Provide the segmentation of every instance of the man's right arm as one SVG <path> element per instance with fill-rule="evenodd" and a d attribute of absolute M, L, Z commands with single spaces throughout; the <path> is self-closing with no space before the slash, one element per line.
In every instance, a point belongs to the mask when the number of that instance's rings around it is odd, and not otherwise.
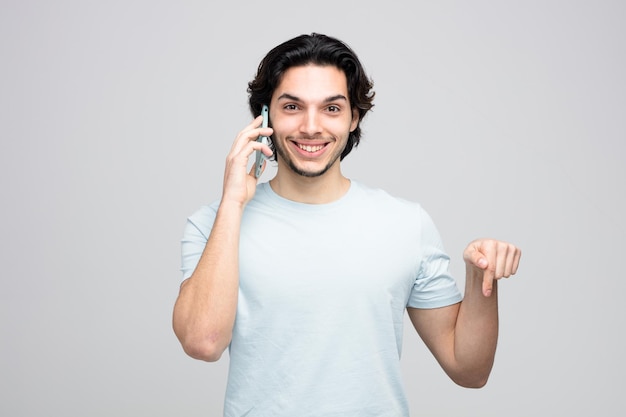
<path fill-rule="evenodd" d="M 245 205 L 252 199 L 256 188 L 257 180 L 252 169 L 248 173 L 247 166 L 249 158 L 255 150 L 260 150 L 267 156 L 271 156 L 272 152 L 268 146 L 255 140 L 259 135 L 270 136 L 274 131 L 270 128 L 259 128 L 262 118 L 258 117 L 238 135 L 226 160 L 223 195 L 206 245 L 192 275 L 182 283 L 174 308 L 173 317 L 173 328 L 186 353 L 193 358 L 208 361 L 217 361 L 230 342 L 236 314 L 239 279 L 239 241 L 241 222 Z"/>
<path fill-rule="evenodd" d="M 224 202 L 219 207 L 213 227 L 202 255 L 191 277 L 183 282 L 174 308 L 173 323 L 174 331 L 186 353 L 193 358 L 208 361 L 217 361 L 230 342 L 236 312 L 238 288 L 238 263 L 239 233 L 243 208 Z"/>

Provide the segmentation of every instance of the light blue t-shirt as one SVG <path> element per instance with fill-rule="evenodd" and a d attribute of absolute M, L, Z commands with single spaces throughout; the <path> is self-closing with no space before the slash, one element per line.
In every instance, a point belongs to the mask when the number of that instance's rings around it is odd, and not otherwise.
<path fill-rule="evenodd" d="M 278 196 L 267 182 L 259 184 L 255 196 L 246 207 L 242 221 L 240 247 L 240 284 L 236 320 L 229 350 L 230 364 L 224 411 L 224 416 L 319 417 L 408 416 L 408 406 L 402 383 L 400 364 L 404 312 L 406 307 L 435 308 L 458 303 L 462 297 L 455 281 L 448 271 L 449 258 L 444 251 L 439 235 L 430 217 L 418 204 L 390 196 L 386 192 L 352 181 L 349 191 L 340 199 L 330 204 L 314 205 L 294 202 Z M 203 207 L 188 219 L 182 242 L 182 269 L 184 279 L 192 275 L 209 236 L 219 202 Z"/>

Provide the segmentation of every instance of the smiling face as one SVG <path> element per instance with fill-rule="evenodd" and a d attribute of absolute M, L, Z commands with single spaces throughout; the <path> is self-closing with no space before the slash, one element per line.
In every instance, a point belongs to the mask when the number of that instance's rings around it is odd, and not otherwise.
<path fill-rule="evenodd" d="M 287 167 L 294 173 L 305 177 L 318 177 L 330 172 L 339 174 L 339 163 L 341 154 L 346 145 L 349 134 L 358 126 L 358 114 L 351 109 L 347 87 L 347 81 L 344 72 L 333 66 L 306 65 L 289 68 L 283 75 L 281 82 L 275 89 L 270 105 L 270 119 L 274 133 L 272 138 L 278 157 L 279 173 Z"/>

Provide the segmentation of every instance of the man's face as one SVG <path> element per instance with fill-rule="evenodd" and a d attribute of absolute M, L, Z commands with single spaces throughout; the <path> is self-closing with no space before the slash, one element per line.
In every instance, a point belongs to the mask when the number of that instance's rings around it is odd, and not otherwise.
<path fill-rule="evenodd" d="M 282 80 L 275 90 L 270 105 L 270 121 L 274 131 L 273 142 L 278 155 L 279 169 L 288 167 L 297 174 L 307 177 L 321 176 L 330 170 L 339 170 L 339 158 L 346 145 L 349 134 L 358 126 L 358 114 L 352 110 L 348 97 L 347 82 L 344 72 L 333 66 L 308 65 L 289 68 L 283 75 Z"/>

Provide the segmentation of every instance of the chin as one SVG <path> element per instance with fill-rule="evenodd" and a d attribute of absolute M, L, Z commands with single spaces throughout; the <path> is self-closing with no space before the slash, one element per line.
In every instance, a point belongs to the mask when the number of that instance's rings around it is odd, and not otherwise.
<path fill-rule="evenodd" d="M 289 161 L 289 165 L 292 171 L 297 174 L 304 177 L 311 178 L 319 177 L 325 174 L 330 169 L 332 165 L 329 165 L 321 169 L 313 170 L 304 169 L 296 166 L 293 162 Z"/>

